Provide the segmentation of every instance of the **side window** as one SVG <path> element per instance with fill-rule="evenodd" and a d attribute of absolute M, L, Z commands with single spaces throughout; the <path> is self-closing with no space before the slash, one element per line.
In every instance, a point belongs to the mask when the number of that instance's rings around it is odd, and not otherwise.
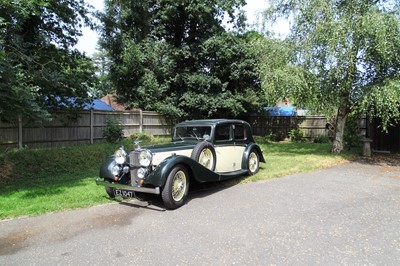
<path fill-rule="evenodd" d="M 245 140 L 247 138 L 244 126 L 240 125 L 234 125 L 234 139 L 237 140 Z"/>
<path fill-rule="evenodd" d="M 218 141 L 226 141 L 230 140 L 230 130 L 231 126 L 229 125 L 218 125 L 216 129 L 215 140 Z"/>

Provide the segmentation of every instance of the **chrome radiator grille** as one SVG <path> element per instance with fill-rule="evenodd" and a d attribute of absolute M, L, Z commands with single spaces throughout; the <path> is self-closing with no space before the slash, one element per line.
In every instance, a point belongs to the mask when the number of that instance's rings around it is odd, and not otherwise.
<path fill-rule="evenodd" d="M 129 154 L 129 163 L 131 167 L 140 167 L 139 161 L 138 157 L 139 157 L 138 155 L 140 151 L 135 151 L 137 150 L 133 151 Z"/>

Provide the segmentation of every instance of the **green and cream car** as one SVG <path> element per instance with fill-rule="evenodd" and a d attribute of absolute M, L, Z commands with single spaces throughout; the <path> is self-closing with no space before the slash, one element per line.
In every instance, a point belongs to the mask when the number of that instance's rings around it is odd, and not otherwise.
<path fill-rule="evenodd" d="M 260 162 L 265 162 L 261 149 L 254 141 L 250 126 L 246 121 L 227 119 L 215 119 L 211 120 L 196 120 L 179 123 L 174 128 L 172 135 L 172 142 L 167 144 L 145 147 L 138 146 L 135 150 L 127 152 L 122 146 L 102 166 L 100 170 L 100 177 L 96 181 L 98 185 L 105 186 L 106 191 L 110 197 L 120 196 L 125 197 L 140 198 L 146 193 L 160 195 L 166 207 L 172 210 L 183 205 L 188 194 L 190 182 L 212 182 L 225 180 L 245 175 L 252 175 L 258 172 Z"/>

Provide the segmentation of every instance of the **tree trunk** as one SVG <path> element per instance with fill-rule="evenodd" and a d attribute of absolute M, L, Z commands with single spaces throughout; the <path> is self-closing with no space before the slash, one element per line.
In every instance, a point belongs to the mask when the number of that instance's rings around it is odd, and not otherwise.
<path fill-rule="evenodd" d="M 349 100 L 347 95 L 341 97 L 340 105 L 338 109 L 337 117 L 336 119 L 335 134 L 332 147 L 330 152 L 340 154 L 344 147 L 343 139 L 345 127 L 346 120 L 348 115 L 350 111 L 349 104 Z"/>

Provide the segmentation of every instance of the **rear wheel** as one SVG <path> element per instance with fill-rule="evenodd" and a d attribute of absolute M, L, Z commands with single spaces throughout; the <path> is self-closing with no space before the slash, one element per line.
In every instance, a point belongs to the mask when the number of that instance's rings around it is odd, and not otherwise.
<path fill-rule="evenodd" d="M 248 175 L 252 175 L 256 174 L 259 170 L 259 157 L 258 153 L 253 150 L 250 154 L 248 160 Z"/>
<path fill-rule="evenodd" d="M 178 165 L 173 168 L 169 174 L 161 195 L 164 203 L 167 208 L 171 209 L 175 209 L 181 207 L 184 203 L 186 199 L 188 193 L 189 187 L 189 177 L 187 169 L 182 165 Z"/>

